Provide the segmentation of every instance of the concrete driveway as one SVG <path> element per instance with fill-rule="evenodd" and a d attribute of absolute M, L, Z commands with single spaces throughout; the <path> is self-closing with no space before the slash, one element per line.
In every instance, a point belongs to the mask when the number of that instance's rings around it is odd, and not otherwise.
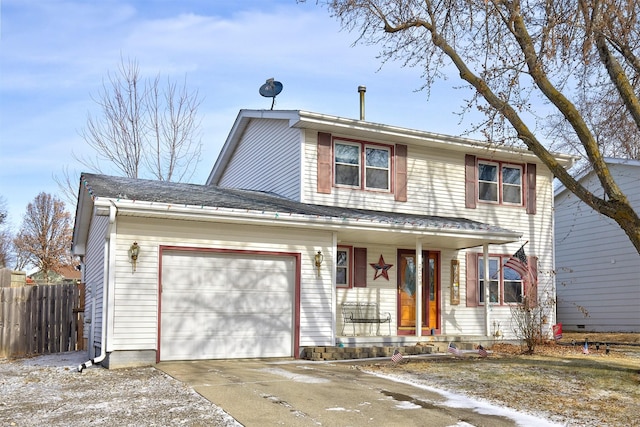
<path fill-rule="evenodd" d="M 549 425 L 544 421 L 530 417 L 529 422 L 517 416 L 518 424 L 500 408 L 484 407 L 481 411 L 467 404 L 453 403 L 451 397 L 426 388 L 365 373 L 357 367 L 364 362 L 313 362 L 297 360 L 270 360 L 224 360 L 181 362 L 163 362 L 157 365 L 158 369 L 194 388 L 197 392 L 224 410 L 244 426 L 403 426 L 489 426 L 493 427 L 523 425 Z M 388 359 L 379 363 L 392 363 Z"/>

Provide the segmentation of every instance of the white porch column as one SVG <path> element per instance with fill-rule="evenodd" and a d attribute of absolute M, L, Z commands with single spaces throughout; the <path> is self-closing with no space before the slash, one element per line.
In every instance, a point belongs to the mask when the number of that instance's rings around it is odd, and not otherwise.
<path fill-rule="evenodd" d="M 332 312 L 332 323 L 331 325 L 334 337 L 338 336 L 337 328 L 338 307 L 337 300 L 336 277 L 337 251 L 338 237 L 336 232 L 332 232 L 332 255 L 333 263 L 331 267 L 332 271 L 331 276 L 331 290 Z"/>
<path fill-rule="evenodd" d="M 485 319 L 485 336 L 491 336 L 490 315 L 490 283 L 489 260 L 488 243 L 483 243 L 483 252 L 484 274 L 484 297 Z"/>
<path fill-rule="evenodd" d="M 422 249 L 422 243 L 418 238 L 416 241 L 416 323 L 415 321 L 416 329 L 416 336 L 418 337 L 422 336 L 422 311 L 423 289 L 422 285 L 424 272 L 423 270 Z"/>

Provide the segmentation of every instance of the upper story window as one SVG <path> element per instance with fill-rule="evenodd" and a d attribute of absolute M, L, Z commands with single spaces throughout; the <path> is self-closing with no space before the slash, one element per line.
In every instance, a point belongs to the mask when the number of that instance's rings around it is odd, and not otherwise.
<path fill-rule="evenodd" d="M 371 190 L 375 190 L 390 191 L 391 181 L 391 148 L 386 146 L 381 146 L 349 141 L 336 140 L 334 144 L 334 182 L 336 186 L 346 186 Z"/>
<path fill-rule="evenodd" d="M 360 187 L 360 179 L 361 175 L 360 168 L 360 160 L 361 156 L 360 151 L 360 146 L 355 144 L 340 143 L 336 143 L 334 147 L 335 175 L 335 185 L 344 185 L 356 187 Z"/>
<path fill-rule="evenodd" d="M 368 189 L 376 189 L 389 190 L 390 186 L 390 148 L 380 148 L 366 147 L 365 150 L 365 187 Z"/>
<path fill-rule="evenodd" d="M 333 187 L 343 188 L 364 189 L 393 194 L 394 201 L 401 202 L 407 202 L 408 173 L 407 169 L 408 147 L 404 144 L 386 145 L 362 142 L 333 136 L 324 132 L 318 132 L 317 147 L 317 193 L 322 194 L 331 194 Z M 473 171 L 475 171 L 475 157 Z"/>
<path fill-rule="evenodd" d="M 522 205 L 523 184 L 523 167 L 519 165 L 515 165 L 497 162 L 478 161 L 478 199 L 481 201 L 514 205 Z"/>

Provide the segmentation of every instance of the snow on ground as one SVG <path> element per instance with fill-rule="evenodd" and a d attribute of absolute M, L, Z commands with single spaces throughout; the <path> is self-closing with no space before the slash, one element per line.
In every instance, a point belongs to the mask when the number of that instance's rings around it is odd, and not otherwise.
<path fill-rule="evenodd" d="M 552 427 L 561 427 L 564 425 L 546 421 L 542 415 L 531 415 L 498 405 L 482 400 L 470 397 L 466 395 L 455 393 L 432 387 L 408 378 L 405 376 L 370 373 L 373 375 L 390 380 L 407 384 L 417 387 L 439 394 L 448 400 L 443 403 L 439 403 L 452 408 L 466 408 L 471 409 L 480 414 L 488 414 L 500 416 L 513 420 L 516 425 L 521 426 Z"/>
<path fill-rule="evenodd" d="M 93 366 L 79 373 L 77 367 L 87 360 L 86 351 L 44 355 L 28 359 L 12 360 L 0 360 L 0 426 L 112 426 L 165 426 L 169 425 L 234 427 L 241 425 L 220 408 L 207 400 L 188 387 L 158 370 L 151 368 L 109 370 Z"/>
<path fill-rule="evenodd" d="M 68 352 L 17 360 L 0 360 L 0 426 L 22 426 L 41 425 L 54 426 L 164 426 L 168 425 L 237 427 L 241 425 L 219 407 L 197 394 L 194 390 L 160 371 L 150 367 L 145 368 L 109 370 L 94 365 L 79 373 L 78 366 L 86 361 L 86 352 Z M 406 375 L 391 375 L 370 373 L 390 380 L 409 384 L 440 394 L 447 399 L 445 405 L 454 408 L 470 408 L 477 412 L 504 416 L 514 420 L 516 425 L 550 427 L 559 425 L 544 420 L 542 416 L 538 417 L 480 400 L 428 386 Z M 456 427 L 469 426 L 463 422 Z M 328 408 L 335 411 L 341 408 Z"/>

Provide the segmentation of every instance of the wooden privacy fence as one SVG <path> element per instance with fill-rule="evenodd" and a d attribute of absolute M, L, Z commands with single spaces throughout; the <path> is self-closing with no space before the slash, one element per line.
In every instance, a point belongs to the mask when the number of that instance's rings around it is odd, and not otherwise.
<path fill-rule="evenodd" d="M 25 286 L 12 288 L 0 288 L 0 357 L 19 357 L 32 354 L 40 354 L 82 350 L 83 342 L 84 284 L 56 284 L 48 285 Z"/>

